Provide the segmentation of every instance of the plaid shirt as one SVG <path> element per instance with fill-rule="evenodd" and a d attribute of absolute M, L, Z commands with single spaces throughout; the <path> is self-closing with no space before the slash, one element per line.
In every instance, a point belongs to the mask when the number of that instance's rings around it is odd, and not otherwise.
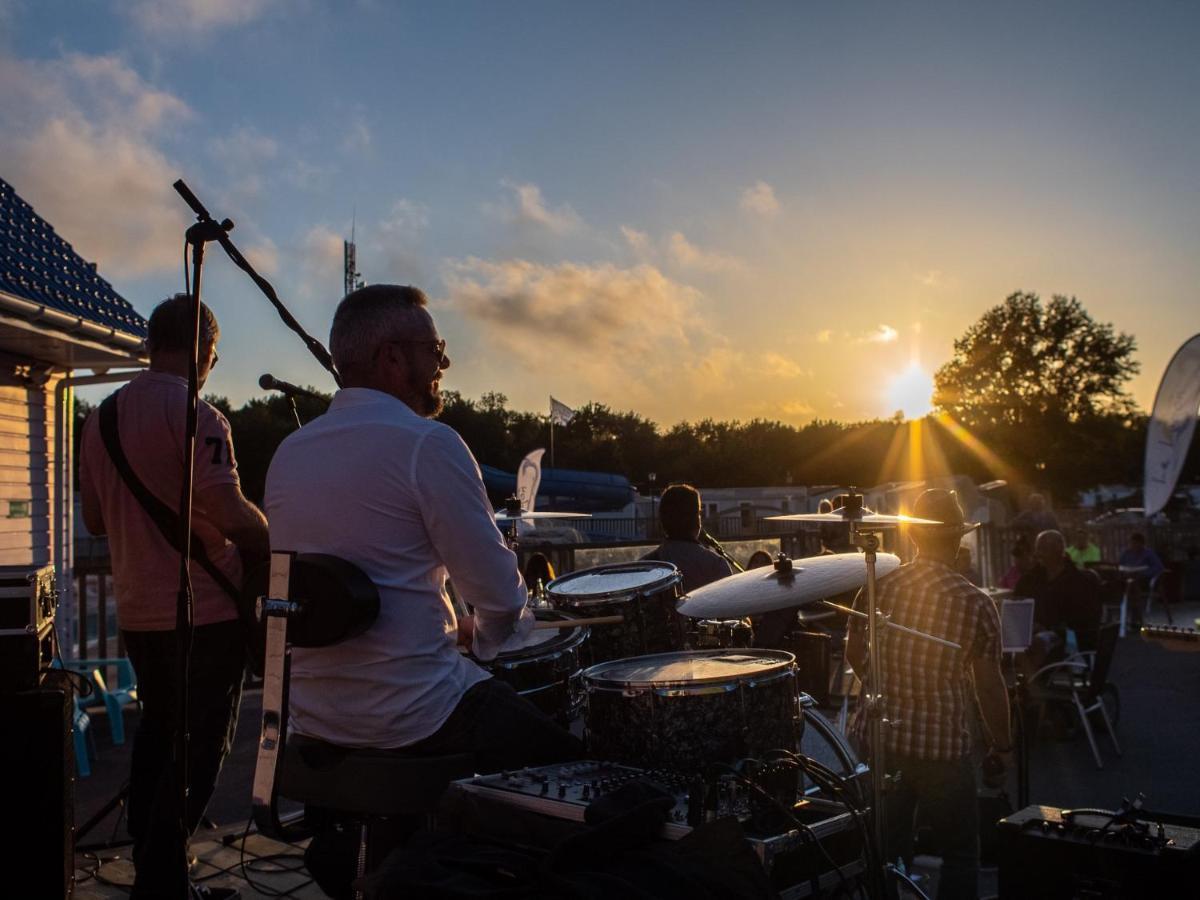
<path fill-rule="evenodd" d="M 926 760 L 954 760 L 966 755 L 971 748 L 967 720 L 968 696 L 973 693 L 970 665 L 975 658 L 1000 657 L 1000 621 L 993 601 L 945 564 L 919 558 L 877 582 L 880 607 L 896 623 L 960 644 L 959 651 L 892 629 L 885 629 L 880 643 L 886 718 L 897 724 L 882 727 L 887 751 Z M 868 730 L 865 712 L 860 705 L 852 722 L 851 733 L 865 748 Z M 865 634 L 868 625 L 864 619 L 851 618 L 850 630 Z M 866 609 L 865 588 L 855 601 L 856 608 Z"/>

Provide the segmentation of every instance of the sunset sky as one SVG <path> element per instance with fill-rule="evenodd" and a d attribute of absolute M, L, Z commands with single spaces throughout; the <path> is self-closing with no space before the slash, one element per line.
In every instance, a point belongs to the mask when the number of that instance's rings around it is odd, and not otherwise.
<path fill-rule="evenodd" d="M 182 176 L 216 214 L 236 220 L 234 236 L 306 327 L 324 342 L 341 286 L 341 242 L 356 221 L 360 269 L 367 282 L 411 282 L 426 289 L 453 362 L 443 385 L 471 396 L 501 390 L 516 409 L 545 410 L 548 393 L 573 406 L 595 400 L 666 423 L 703 417 L 860 420 L 910 408 L 957 338 L 984 310 L 1015 290 L 1075 295 L 1094 316 L 1136 336 L 1143 370 L 1132 391 L 1145 408 L 1173 351 L 1200 328 L 1200 5 L 1175 3 L 1016 3 L 390 2 L 386 0 L 0 0 L 0 173 L 143 313 L 182 285 L 181 243 L 188 212 L 170 186 Z M 215 251 L 204 284 L 225 333 L 210 389 L 240 403 L 258 392 L 260 373 L 330 390 L 331 382 L 243 275 Z"/>

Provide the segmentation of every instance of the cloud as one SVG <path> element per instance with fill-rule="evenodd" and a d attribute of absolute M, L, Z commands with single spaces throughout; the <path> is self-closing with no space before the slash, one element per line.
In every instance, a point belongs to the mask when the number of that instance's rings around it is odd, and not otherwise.
<path fill-rule="evenodd" d="M 872 343 L 890 343 L 898 340 L 898 333 L 896 329 L 886 324 L 880 324 L 877 329 L 863 336 L 859 342 Z"/>
<path fill-rule="evenodd" d="M 767 352 L 763 357 L 763 366 L 767 373 L 776 377 L 792 379 L 807 375 L 811 375 L 811 371 L 803 368 L 792 359 L 773 352 Z"/>
<path fill-rule="evenodd" d="M 0 81 L 6 88 L 0 95 L 0 159 L 4 159 L 4 177 L 84 256 L 96 260 L 107 277 L 135 276 L 178 268 L 181 236 L 188 219 L 186 208 L 171 187 L 179 172 L 157 144 L 193 114 L 181 99 L 146 82 L 119 57 L 72 54 L 51 61 L 29 61 L 0 57 Z"/>
<path fill-rule="evenodd" d="M 650 237 L 648 233 L 626 225 L 621 225 L 620 230 L 622 235 L 630 249 L 640 257 L 649 255 L 652 250 L 652 246 Z"/>
<path fill-rule="evenodd" d="M 278 247 L 268 238 L 262 237 L 255 243 L 248 247 L 243 251 L 246 258 L 260 274 L 270 277 L 275 275 L 278 271 L 279 256 Z"/>
<path fill-rule="evenodd" d="M 402 198 L 394 203 L 388 214 L 379 224 L 375 233 L 368 242 L 369 253 L 381 257 L 383 269 L 389 277 L 407 283 L 418 283 L 425 280 L 419 245 L 422 236 L 428 227 L 429 211 L 425 205 Z"/>
<path fill-rule="evenodd" d="M 347 132 L 341 143 L 342 151 L 349 154 L 361 154 L 370 150 L 373 143 L 372 131 L 363 113 L 360 112 L 353 116 L 349 124 Z"/>
<path fill-rule="evenodd" d="M 742 192 L 740 200 L 740 206 L 743 211 L 770 218 L 775 216 L 780 212 L 781 206 L 772 186 L 764 181 L 760 180 Z"/>
<path fill-rule="evenodd" d="M 641 410 L 664 421 L 699 403 L 719 402 L 731 407 L 744 403 L 742 383 L 733 375 L 745 369 L 744 356 L 707 324 L 704 295 L 646 263 L 624 268 L 608 263 L 586 264 L 567 262 L 541 264 L 521 259 L 489 260 L 470 258 L 446 262 L 442 277 L 448 291 L 445 307 L 476 327 L 489 356 L 505 360 L 497 376 L 511 378 L 515 370 L 595 400 Z"/>
<path fill-rule="evenodd" d="M 680 232 L 676 231 L 669 235 L 666 241 L 667 252 L 670 258 L 681 268 L 710 273 L 725 272 L 740 269 L 743 265 L 737 258 L 711 251 L 705 251 L 693 244 Z"/>
<path fill-rule="evenodd" d="M 826 344 L 832 341 L 832 329 L 822 329 L 816 333 L 816 341 L 819 343 Z"/>
<path fill-rule="evenodd" d="M 211 138 L 206 145 L 210 156 L 227 167 L 234 168 L 257 166 L 275 159 L 279 152 L 278 142 L 250 127 L 242 126 L 225 136 Z"/>
<path fill-rule="evenodd" d="M 816 412 L 815 407 L 802 401 L 785 401 L 777 410 L 786 417 L 791 419 L 804 418 L 813 416 Z"/>
<path fill-rule="evenodd" d="M 300 292 L 309 297 L 340 297 L 343 285 L 342 278 L 344 270 L 343 237 L 328 226 L 320 224 L 309 229 L 302 239 L 300 248 L 304 278 Z"/>
<path fill-rule="evenodd" d="M 278 0 L 123 0 L 120 5 L 123 12 L 135 25 L 148 34 L 168 37 L 182 33 L 194 35 L 246 24 L 262 16 L 273 6 L 282 5 Z"/>
<path fill-rule="evenodd" d="M 927 287 L 937 288 L 944 287 L 947 281 L 946 275 L 943 271 L 936 269 L 931 269 L 917 276 L 917 280 L 923 285 Z"/>
<path fill-rule="evenodd" d="M 502 220 L 514 225 L 538 229 L 561 235 L 576 231 L 582 224 L 581 217 L 567 204 L 554 209 L 548 207 L 538 186 L 531 183 L 515 183 L 504 179 L 500 184 L 512 194 L 510 202 L 497 207 L 486 207 L 500 215 Z"/>
<path fill-rule="evenodd" d="M 452 305 L 518 352 L 525 351 L 530 359 L 545 358 L 548 344 L 596 352 L 650 351 L 658 340 L 683 341 L 686 322 L 698 292 L 671 280 L 649 264 L 623 269 L 610 264 L 586 265 L 570 263 L 544 265 L 518 259 L 495 262 L 471 258 L 451 263 L 444 276 Z"/>

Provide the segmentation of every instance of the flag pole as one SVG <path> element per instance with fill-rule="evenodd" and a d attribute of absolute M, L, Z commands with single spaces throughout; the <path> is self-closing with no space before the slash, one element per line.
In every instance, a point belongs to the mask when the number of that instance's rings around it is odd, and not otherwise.
<path fill-rule="evenodd" d="M 554 433 L 554 416 L 552 410 L 550 417 L 550 468 L 555 468 Z"/>

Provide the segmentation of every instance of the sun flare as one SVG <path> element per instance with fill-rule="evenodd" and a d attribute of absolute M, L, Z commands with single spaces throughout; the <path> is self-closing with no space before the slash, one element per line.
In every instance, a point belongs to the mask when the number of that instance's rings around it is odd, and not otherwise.
<path fill-rule="evenodd" d="M 932 411 L 932 396 L 934 388 L 932 376 L 916 363 L 913 363 L 892 378 L 888 385 L 886 393 L 887 407 L 890 411 L 900 411 L 906 419 L 913 420 L 922 418 Z"/>

